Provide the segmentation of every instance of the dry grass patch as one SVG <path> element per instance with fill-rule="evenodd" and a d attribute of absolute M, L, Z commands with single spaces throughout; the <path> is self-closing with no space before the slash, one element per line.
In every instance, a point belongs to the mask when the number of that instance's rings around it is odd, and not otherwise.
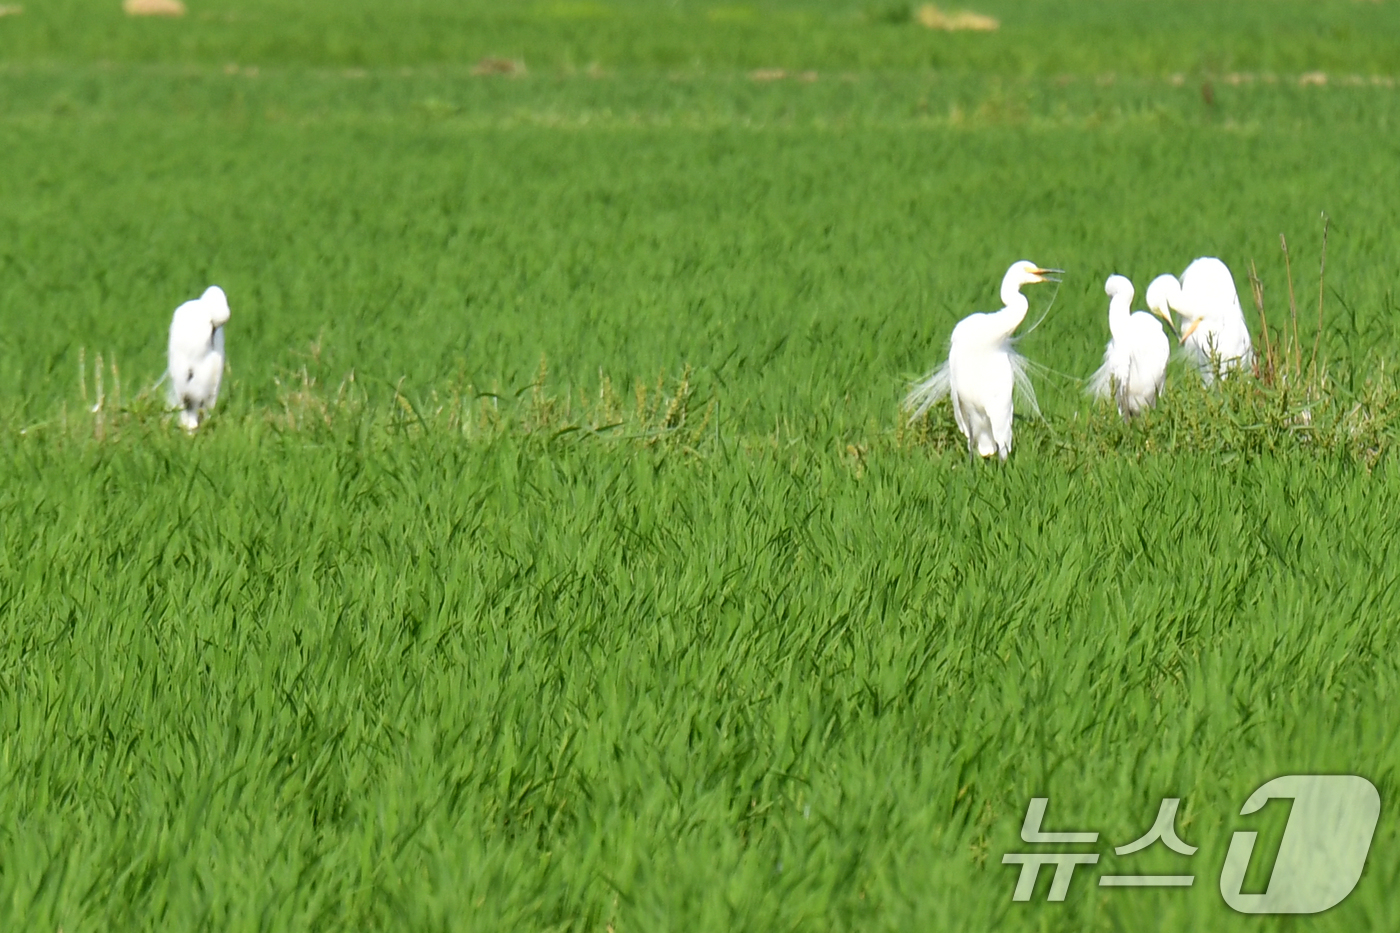
<path fill-rule="evenodd" d="M 478 61 L 471 70 L 471 74 L 475 76 L 505 76 L 510 77 L 523 76 L 528 72 L 524 61 L 493 57 L 486 57 Z"/>
<path fill-rule="evenodd" d="M 158 16 L 177 17 L 184 16 L 186 12 L 185 5 L 179 0 L 124 0 L 123 9 L 126 14 L 132 16 Z"/>
<path fill-rule="evenodd" d="M 947 12 L 933 4 L 924 4 L 916 10 L 914 18 L 916 22 L 928 29 L 944 31 L 994 31 L 999 29 L 1000 23 L 998 19 L 986 15 L 968 11 Z"/>

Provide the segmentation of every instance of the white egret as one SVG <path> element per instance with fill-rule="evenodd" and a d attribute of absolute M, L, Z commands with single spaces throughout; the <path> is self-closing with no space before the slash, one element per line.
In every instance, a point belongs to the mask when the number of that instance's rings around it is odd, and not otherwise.
<path fill-rule="evenodd" d="M 171 324 L 168 351 L 168 371 L 171 405 L 181 409 L 179 420 L 182 427 L 191 432 L 198 427 L 205 413 L 215 405 L 225 364 L 224 327 L 230 316 L 230 309 L 224 292 L 219 286 L 211 286 L 197 299 L 185 302 L 175 310 Z"/>
<path fill-rule="evenodd" d="M 1103 289 L 1110 298 L 1109 323 L 1112 338 L 1107 345 L 1101 366 L 1091 379 L 1089 389 L 1094 396 L 1115 398 L 1120 415 L 1128 420 L 1154 405 L 1164 385 L 1165 374 L 1171 351 L 1170 343 L 1157 319 L 1147 312 L 1130 310 L 1135 290 L 1130 280 L 1121 275 L 1110 275 Z"/>
<path fill-rule="evenodd" d="M 1048 277 L 1062 270 L 1045 269 L 1025 260 L 1014 263 L 1004 276 L 999 293 L 1004 307 L 995 313 L 973 313 L 957 323 L 950 337 L 948 361 L 913 386 L 904 403 L 912 412 L 911 421 L 923 416 L 936 401 L 945 395 L 950 395 L 956 423 L 968 441 L 969 452 L 988 457 L 995 454 L 1005 461 L 1012 446 L 1013 392 L 1018 386 L 1035 406 L 1034 392 L 1026 372 L 1026 360 L 1013 350 L 1011 335 L 1026 317 L 1029 301 L 1019 292 L 1023 285 L 1058 280 Z"/>
<path fill-rule="evenodd" d="M 1171 324 L 1173 310 L 1181 317 L 1180 338 L 1188 356 L 1198 369 L 1205 384 L 1212 385 L 1217 369 L 1223 375 L 1238 368 L 1248 368 L 1253 361 L 1252 344 L 1233 278 L 1227 266 L 1217 258 L 1203 257 L 1195 260 L 1187 267 L 1180 280 L 1171 275 L 1158 276 L 1149 286 L 1146 297 L 1149 309 Z"/>

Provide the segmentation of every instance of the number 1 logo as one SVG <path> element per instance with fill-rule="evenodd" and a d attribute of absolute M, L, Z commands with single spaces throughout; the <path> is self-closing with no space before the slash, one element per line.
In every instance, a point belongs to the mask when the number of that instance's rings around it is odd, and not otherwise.
<path fill-rule="evenodd" d="M 1255 813 L 1273 798 L 1293 798 L 1293 803 L 1266 891 L 1261 894 L 1240 893 L 1258 833 L 1242 831 L 1233 834 L 1220 879 L 1220 891 L 1228 906 L 1244 914 L 1314 914 L 1336 905 L 1348 896 L 1360 880 L 1380 812 L 1380 797 L 1373 783 L 1357 775 L 1286 775 L 1263 784 L 1246 800 L 1240 815 Z"/>

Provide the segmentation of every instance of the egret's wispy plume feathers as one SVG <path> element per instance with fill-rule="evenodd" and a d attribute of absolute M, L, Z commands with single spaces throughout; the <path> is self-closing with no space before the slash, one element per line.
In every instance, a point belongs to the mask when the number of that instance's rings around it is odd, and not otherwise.
<path fill-rule="evenodd" d="M 1114 394 L 1114 374 L 1107 357 L 1104 362 L 1093 374 L 1088 381 L 1085 388 L 1085 394 L 1095 398 L 1111 398 Z"/>
<path fill-rule="evenodd" d="M 947 361 L 913 384 L 905 399 L 903 407 L 910 413 L 909 422 L 914 423 L 924 416 L 937 402 L 951 394 L 951 382 L 949 374 L 949 365 Z M 1032 369 L 1042 370 L 1046 369 L 1013 350 L 1009 342 L 1003 349 L 1011 365 L 1015 396 L 1029 412 L 1037 417 L 1041 416 L 1037 398 L 1030 375 Z"/>
<path fill-rule="evenodd" d="M 914 422 L 926 415 L 933 405 L 950 394 L 951 389 L 948 363 L 946 362 L 925 376 L 923 380 L 914 383 L 904 402 L 904 406 L 910 413 L 910 423 Z"/>
<path fill-rule="evenodd" d="M 1042 417 L 1038 401 L 1030 376 L 1030 370 L 1037 365 L 1024 356 L 1013 350 L 1008 345 L 1006 352 L 1012 369 L 1013 385 L 1016 395 L 1036 418 Z"/>

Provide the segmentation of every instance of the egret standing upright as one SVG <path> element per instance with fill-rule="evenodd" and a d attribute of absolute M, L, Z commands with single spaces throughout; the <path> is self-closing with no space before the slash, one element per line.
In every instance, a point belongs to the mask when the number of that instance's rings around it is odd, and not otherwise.
<path fill-rule="evenodd" d="M 1091 393 L 1100 397 L 1114 397 L 1120 414 L 1126 421 L 1153 406 L 1164 385 L 1165 373 L 1170 356 L 1170 343 L 1157 319 L 1147 312 L 1130 312 L 1135 291 L 1131 281 L 1122 275 L 1111 275 L 1105 282 L 1104 292 L 1110 297 L 1109 324 L 1112 337 L 1106 348 L 1102 365 L 1092 378 L 1089 387 Z"/>
<path fill-rule="evenodd" d="M 1044 269 L 1024 259 L 1011 265 L 1004 277 L 999 291 L 1004 308 L 994 313 L 974 313 L 962 319 L 952 331 L 947 362 L 914 385 L 905 400 L 905 407 L 912 411 L 911 421 L 923 416 L 936 401 L 945 395 L 951 396 L 955 420 L 968 442 L 969 452 L 985 457 L 997 455 L 1004 461 L 1012 448 L 1013 392 L 1018 385 L 1035 405 L 1034 391 L 1025 372 L 1026 360 L 1012 349 L 1011 335 L 1026 317 L 1029 301 L 1019 292 L 1023 285 L 1056 280 L 1049 275 L 1062 270 Z"/>
<path fill-rule="evenodd" d="M 168 375 L 171 383 L 170 398 L 172 406 L 182 409 L 178 421 L 190 433 L 198 427 L 205 413 L 215 405 L 225 364 L 224 337 L 223 327 L 229 319 L 230 311 L 225 294 L 219 286 L 211 286 L 197 299 L 185 302 L 175 310 L 171 324 L 168 349 Z"/>
<path fill-rule="evenodd" d="M 1238 368 L 1248 368 L 1253 361 L 1252 344 L 1233 278 L 1227 266 L 1215 257 L 1203 257 L 1195 260 L 1187 267 L 1180 280 L 1170 274 L 1159 276 L 1150 283 L 1146 297 L 1149 309 L 1171 324 L 1173 310 L 1181 317 L 1181 343 L 1207 386 L 1213 384 L 1217 370 L 1222 376 Z"/>

